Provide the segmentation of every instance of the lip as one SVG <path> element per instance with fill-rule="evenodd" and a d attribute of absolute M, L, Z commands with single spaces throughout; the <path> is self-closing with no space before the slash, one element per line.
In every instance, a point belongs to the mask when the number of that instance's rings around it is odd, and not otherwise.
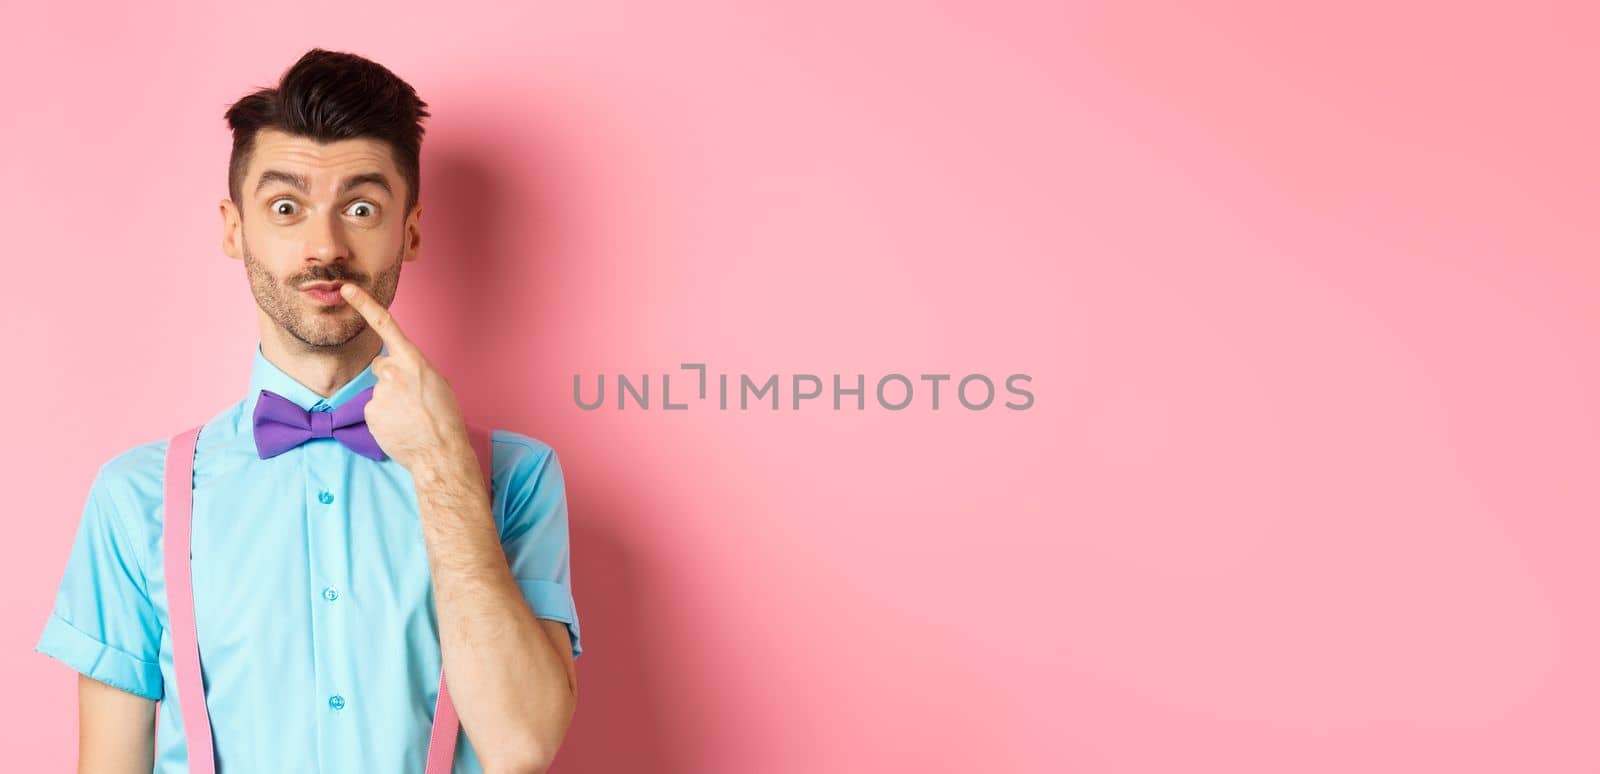
<path fill-rule="evenodd" d="M 345 303 L 339 289 L 343 282 L 318 282 L 303 286 L 299 289 L 310 298 L 320 304 L 331 306 L 335 306 Z"/>

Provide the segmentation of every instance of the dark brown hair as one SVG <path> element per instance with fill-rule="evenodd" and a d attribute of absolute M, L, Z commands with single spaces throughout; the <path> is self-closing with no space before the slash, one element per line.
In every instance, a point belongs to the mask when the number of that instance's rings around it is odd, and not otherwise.
<path fill-rule="evenodd" d="M 276 87 L 261 89 L 242 98 L 227 109 L 225 117 L 234 135 L 229 165 L 229 194 L 237 206 L 241 201 L 241 189 L 258 130 L 270 128 L 324 142 L 364 137 L 387 141 L 408 190 L 405 211 L 408 215 L 418 199 L 420 183 L 420 148 L 423 132 L 422 119 L 430 115 L 412 87 L 382 65 L 354 54 L 313 48 L 283 73 Z"/>

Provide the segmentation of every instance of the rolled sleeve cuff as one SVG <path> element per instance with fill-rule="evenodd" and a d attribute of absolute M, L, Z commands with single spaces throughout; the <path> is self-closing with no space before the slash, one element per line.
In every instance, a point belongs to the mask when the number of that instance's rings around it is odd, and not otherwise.
<path fill-rule="evenodd" d="M 62 662 L 83 674 L 117 688 L 153 700 L 161 700 L 163 696 L 162 677 L 159 664 L 145 661 L 100 641 L 82 632 L 52 612 L 34 650 Z"/>
<path fill-rule="evenodd" d="M 532 579 L 516 579 L 515 581 L 536 617 L 561 621 L 567 625 L 574 659 L 581 655 L 580 630 L 573 597 L 568 587 L 558 582 Z"/>

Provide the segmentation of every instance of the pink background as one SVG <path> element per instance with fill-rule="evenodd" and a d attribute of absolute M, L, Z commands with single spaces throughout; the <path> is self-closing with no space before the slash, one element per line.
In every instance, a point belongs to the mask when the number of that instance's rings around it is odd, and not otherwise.
<path fill-rule="evenodd" d="M 216 202 L 225 192 L 225 106 L 315 45 L 367 54 L 411 81 L 434 109 L 423 151 L 424 257 L 405 270 L 396 315 L 457 384 L 475 416 L 546 439 L 563 455 L 571 507 L 574 586 L 585 638 L 579 711 L 557 772 L 1589 772 L 1600 769 L 1600 664 L 1597 309 L 1600 163 L 1594 6 L 1357 3 L 1293 10 L 1276 3 L 1068 6 L 1056 3 L 607 3 L 484 5 L 451 3 L 288 3 L 7 10 L 0 24 L 1 186 L 8 538 L 0 542 L 0 580 L 10 599 L 0 626 L 7 748 L 37 771 L 68 771 L 76 744 L 74 674 L 34 652 L 95 467 L 123 449 L 174 433 L 243 397 L 257 324 L 242 267 L 222 256 Z M 716 373 L 1031 373 L 1034 409 L 903 411 L 578 411 L 572 374 L 659 372 L 702 360 Z"/>

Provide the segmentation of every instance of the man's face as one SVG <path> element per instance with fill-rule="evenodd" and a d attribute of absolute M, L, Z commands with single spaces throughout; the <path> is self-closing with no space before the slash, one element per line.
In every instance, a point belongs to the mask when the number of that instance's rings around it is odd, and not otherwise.
<path fill-rule="evenodd" d="M 384 141 L 363 138 L 324 143 L 266 128 L 258 133 L 236 206 L 229 198 L 221 203 L 224 225 L 224 251 L 245 264 L 252 292 L 262 313 L 285 331 L 309 346 L 332 347 L 346 343 L 367 328 L 365 320 L 337 292 L 337 284 L 349 283 L 361 286 L 387 308 L 395 297 L 402 263 L 417 257 L 420 206 L 408 215 L 403 210 L 408 189 Z"/>

